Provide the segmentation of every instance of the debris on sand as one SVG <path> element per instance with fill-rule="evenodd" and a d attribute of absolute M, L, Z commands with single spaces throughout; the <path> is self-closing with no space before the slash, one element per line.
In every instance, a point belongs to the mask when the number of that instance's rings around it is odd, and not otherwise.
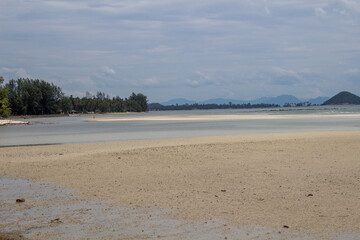
<path fill-rule="evenodd" d="M 13 125 L 18 125 L 22 124 L 27 125 L 31 123 L 26 121 L 22 121 L 10 120 L 0 119 L 0 126 Z"/>

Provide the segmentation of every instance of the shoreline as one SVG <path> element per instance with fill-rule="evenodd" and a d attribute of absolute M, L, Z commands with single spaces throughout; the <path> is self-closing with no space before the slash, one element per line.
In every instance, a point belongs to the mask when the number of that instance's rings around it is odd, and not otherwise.
<path fill-rule="evenodd" d="M 326 115 L 316 114 L 300 114 L 276 115 L 262 114 L 244 115 L 240 115 L 230 114 L 228 115 L 181 115 L 159 116 L 139 116 L 135 117 L 113 118 L 106 118 L 90 119 L 86 121 L 91 122 L 107 122 L 138 121 L 208 121 L 231 120 L 267 120 L 290 119 L 337 119 L 346 118 L 353 119 L 360 118 L 360 114 L 330 114 Z"/>
<path fill-rule="evenodd" d="M 360 131 L 324 132 L 244 135 L 156 140 L 41 146 L 0 148 L 0 175 L 27 179 L 37 182 L 53 182 L 69 189 L 75 190 L 84 198 L 90 200 L 108 201 L 117 206 L 126 206 L 138 208 L 156 207 L 176 210 L 175 219 L 198 221 L 207 221 L 211 219 L 224 219 L 234 226 L 254 225 L 278 228 L 287 225 L 294 231 L 325 232 L 334 232 L 352 231 L 360 234 L 360 205 L 359 201 L 360 171 L 359 155 Z"/>
<path fill-rule="evenodd" d="M 65 117 L 84 116 L 101 115 L 124 114 L 139 114 L 148 113 L 146 112 L 111 112 L 107 113 L 84 113 L 66 114 L 53 114 L 35 115 L 13 115 L 8 118 L 11 119 L 27 119 L 46 118 L 50 118 Z"/>

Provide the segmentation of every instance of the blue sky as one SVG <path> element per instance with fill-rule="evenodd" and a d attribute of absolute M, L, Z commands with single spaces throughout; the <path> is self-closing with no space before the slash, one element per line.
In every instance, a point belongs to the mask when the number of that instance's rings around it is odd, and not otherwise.
<path fill-rule="evenodd" d="M 50 81 L 61 87 L 66 94 L 82 96 L 87 92 L 103 91 L 113 96 L 127 97 L 133 92 L 140 92 L 148 96 L 150 102 L 159 102 L 181 97 L 196 100 L 215 98 L 253 99 L 264 96 L 277 96 L 283 94 L 291 94 L 301 98 L 308 98 L 320 96 L 331 96 L 344 89 L 360 95 L 360 1 L 352 0 L 235 0 L 142 0 L 63 1 L 41 0 L 0 0 L 0 74 L 7 80 L 20 77 L 38 78 Z"/>

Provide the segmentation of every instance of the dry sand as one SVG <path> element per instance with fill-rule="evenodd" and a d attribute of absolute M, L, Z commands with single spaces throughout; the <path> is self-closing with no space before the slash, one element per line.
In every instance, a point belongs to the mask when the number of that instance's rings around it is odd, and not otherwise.
<path fill-rule="evenodd" d="M 156 207 L 176 210 L 174 218 L 206 221 L 212 219 L 225 219 L 233 226 L 254 225 L 278 228 L 287 225 L 293 230 L 315 232 L 337 232 L 352 231 L 360 234 L 360 131 L 344 132 L 299 133 L 247 135 L 160 140 L 66 145 L 19 147 L 8 147 L 0 148 L 0 176 L 8 176 L 28 179 L 41 182 L 54 182 L 67 188 L 76 190 L 83 198 L 97 200 L 107 200 L 119 206 Z"/>

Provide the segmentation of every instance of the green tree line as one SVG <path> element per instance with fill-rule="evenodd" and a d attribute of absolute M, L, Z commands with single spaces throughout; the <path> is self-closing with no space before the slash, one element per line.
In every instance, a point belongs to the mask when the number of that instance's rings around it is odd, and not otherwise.
<path fill-rule="evenodd" d="M 261 108 L 265 108 L 280 107 L 279 105 L 273 104 L 249 104 L 251 103 L 243 104 L 231 104 L 233 103 L 225 104 L 199 104 L 195 103 L 195 104 L 174 105 L 165 106 L 161 104 L 157 103 L 153 103 L 149 104 L 149 110 L 154 111 L 178 110 L 191 110 L 198 109 L 202 110 L 215 109 L 240 109 Z"/>
<path fill-rule="evenodd" d="M 0 117 L 7 118 L 10 114 L 11 113 L 10 109 L 10 105 L 8 99 L 8 93 L 6 89 L 2 87 L 2 85 L 4 81 L 3 77 L 0 76 Z"/>
<path fill-rule="evenodd" d="M 133 93 L 127 98 L 123 99 L 118 96 L 111 98 L 107 95 L 101 92 L 97 92 L 96 96 L 90 97 L 86 97 L 80 98 L 71 96 L 63 99 L 62 104 L 62 108 L 64 112 L 69 112 L 70 108 L 71 109 L 76 112 L 82 113 L 95 112 L 99 113 L 114 112 L 143 112 L 148 111 L 147 97 L 141 93 L 137 94 Z"/>
<path fill-rule="evenodd" d="M 1 76 L 0 83 L 0 116 L 5 117 L 9 116 L 11 110 L 11 115 L 32 115 L 53 114 L 62 113 L 66 114 L 74 112 L 80 113 L 97 112 L 95 113 L 118 112 L 139 112 L 148 111 L 147 97 L 141 93 L 137 94 L 133 93 L 127 98 L 123 99 L 118 96 L 111 98 L 107 95 L 105 93 L 99 92 L 94 96 L 86 95 L 88 96 L 82 98 L 70 96 L 65 96 L 60 87 L 42 80 L 36 79 L 20 78 L 16 80 L 11 80 L 2 87 L 3 79 Z"/>

